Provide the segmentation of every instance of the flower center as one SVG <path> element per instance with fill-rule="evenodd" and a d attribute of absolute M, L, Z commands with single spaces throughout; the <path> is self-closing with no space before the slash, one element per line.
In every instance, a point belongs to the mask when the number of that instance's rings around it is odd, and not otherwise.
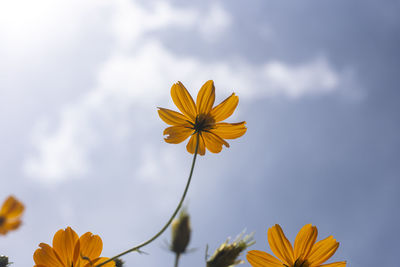
<path fill-rule="evenodd" d="M 3 225 L 6 219 L 4 216 L 0 216 L 0 227 Z"/>
<path fill-rule="evenodd" d="M 307 260 L 305 260 L 297 259 L 295 262 L 293 267 L 309 267 L 309 264 Z"/>
<path fill-rule="evenodd" d="M 215 123 L 215 121 L 213 117 L 207 114 L 200 114 L 196 116 L 195 123 L 193 124 L 193 128 L 195 131 L 196 132 L 206 131 L 212 128 L 212 127 Z"/>

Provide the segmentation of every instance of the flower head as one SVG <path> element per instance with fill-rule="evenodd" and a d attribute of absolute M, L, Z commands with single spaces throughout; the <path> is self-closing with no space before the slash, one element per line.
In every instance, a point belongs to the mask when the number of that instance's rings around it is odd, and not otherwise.
<path fill-rule="evenodd" d="M 4 202 L 0 211 L 0 235 L 4 235 L 8 233 L 8 231 L 17 229 L 21 224 L 22 223 L 21 219 L 20 219 L 24 210 L 24 205 L 14 197 L 13 196 L 9 196 Z"/>
<path fill-rule="evenodd" d="M 175 104 L 182 113 L 163 108 L 159 108 L 158 112 L 161 119 L 166 123 L 173 126 L 164 129 L 165 141 L 168 143 L 178 144 L 185 140 L 190 136 L 190 139 L 186 147 L 188 152 L 195 153 L 197 139 L 198 137 L 198 153 L 204 156 L 206 147 L 210 152 L 219 153 L 224 145 L 229 148 L 229 144 L 223 139 L 234 139 L 243 135 L 247 130 L 245 121 L 237 123 L 228 123 L 220 122 L 232 115 L 238 103 L 239 99 L 234 93 L 218 105 L 213 107 L 215 99 L 215 89 L 213 81 L 209 79 L 201 88 L 197 96 L 196 103 L 182 83 L 180 82 L 174 84 L 171 89 L 171 96 Z"/>
<path fill-rule="evenodd" d="M 276 224 L 268 230 L 268 241 L 272 251 L 276 256 L 276 258 L 266 252 L 255 250 L 249 251 L 246 258 L 253 267 L 321 267 L 346 267 L 346 262 L 344 261 L 321 265 L 326 261 L 334 254 L 339 246 L 339 243 L 331 236 L 317 242 L 316 241 L 318 232 L 316 227 L 309 224 L 305 225 L 298 233 L 294 243 L 294 249 L 284 234 L 280 226 Z"/>
<path fill-rule="evenodd" d="M 69 226 L 65 230 L 61 229 L 54 235 L 53 242 L 53 247 L 52 247 L 45 243 L 39 243 L 40 248 L 36 250 L 33 256 L 35 263 L 35 267 L 85 267 L 94 266 L 108 260 L 108 258 L 100 257 L 102 250 L 103 243 L 100 237 L 89 232 L 85 233 L 80 238 Z M 112 261 L 103 266 L 110 267 L 115 267 L 115 263 Z"/>

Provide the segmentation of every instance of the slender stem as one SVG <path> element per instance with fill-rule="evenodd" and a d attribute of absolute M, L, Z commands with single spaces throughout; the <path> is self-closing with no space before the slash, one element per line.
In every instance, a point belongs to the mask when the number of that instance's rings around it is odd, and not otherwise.
<path fill-rule="evenodd" d="M 173 220 L 177 214 L 181 207 L 185 198 L 191 181 L 194 168 L 197 156 L 198 149 L 199 145 L 199 134 L 196 134 L 196 146 L 192 163 L 190 172 L 185 189 L 182 196 L 180 201 L 174 212 L 168 221 L 158 233 L 148 240 L 136 246 L 117 255 L 95 266 L 95 267 L 99 267 L 105 265 L 105 264 L 131 252 L 136 251 L 152 242 L 156 239 L 166 230 Z"/>
<path fill-rule="evenodd" d="M 174 267 L 178 267 L 178 265 L 180 257 L 180 253 L 176 253 L 175 262 Z"/>

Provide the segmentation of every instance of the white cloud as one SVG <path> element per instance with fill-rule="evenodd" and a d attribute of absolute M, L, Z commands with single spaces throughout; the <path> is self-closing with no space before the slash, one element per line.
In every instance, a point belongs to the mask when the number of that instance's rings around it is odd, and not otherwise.
<path fill-rule="evenodd" d="M 160 185 L 161 184 L 181 181 L 181 174 L 176 170 L 179 170 L 179 164 L 176 159 L 180 156 L 176 154 L 176 150 L 170 149 L 171 147 L 164 146 L 162 149 L 151 144 L 143 144 L 144 149 L 141 150 L 140 162 L 139 167 L 136 171 L 134 175 L 144 182 L 154 184 L 156 183 Z M 171 179 L 166 180 L 165 177 L 171 177 Z"/>
<path fill-rule="evenodd" d="M 69 46 L 80 38 L 80 34 L 86 26 L 95 23 L 102 11 L 106 10 L 108 5 L 106 0 L 84 0 L 86 1 L 74 0 L 67 1 L 41 0 L 34 1 L 26 0 L 4 0 L 0 2 L 0 39 L 2 40 L 0 46 L 0 53 L 5 51 L 6 58 L 13 56 L 11 63 L 17 59 L 24 60 L 26 65 L 26 58 L 39 53 L 42 57 L 51 51 L 59 50 L 62 47 Z M 91 19 L 87 20 L 90 15 Z"/>
<path fill-rule="evenodd" d="M 61 112 L 60 123 L 54 131 L 50 130 L 48 122 L 44 121 L 39 122 L 33 134 L 32 142 L 39 153 L 34 156 L 29 156 L 26 160 L 24 166 L 24 172 L 30 176 L 40 180 L 40 181 L 51 184 L 61 181 L 69 177 L 74 178 L 86 174 L 90 165 L 87 157 L 87 153 L 95 143 L 95 136 L 91 127 L 84 127 L 90 120 L 91 112 L 86 104 L 80 103 L 72 107 L 66 108 Z"/>
<path fill-rule="evenodd" d="M 271 87 L 271 88 L 275 88 L 290 97 L 299 97 L 307 94 L 318 93 L 326 93 L 335 90 L 340 80 L 339 74 L 334 71 L 325 58 L 321 57 L 297 66 L 288 65 L 278 61 L 272 62 L 265 65 L 264 70 L 265 76 Z"/>
<path fill-rule="evenodd" d="M 232 89 L 248 98 L 281 94 L 293 98 L 311 94 L 329 93 L 337 89 L 341 81 L 341 74 L 335 71 L 324 57 L 318 57 L 302 64 L 293 65 L 278 61 L 269 62 L 259 65 L 253 65 L 245 61 L 233 61 L 207 62 L 195 57 L 183 57 L 175 54 L 168 50 L 158 41 L 153 38 L 144 42 L 133 55 L 115 54 L 104 64 L 99 74 L 99 88 L 121 94 L 128 95 L 133 98 L 144 100 L 155 97 L 159 99 L 165 97 L 170 93 L 168 89 L 173 82 L 179 80 L 190 83 L 194 86 L 193 91 L 208 79 L 215 79 L 219 91 L 228 95 Z"/>
<path fill-rule="evenodd" d="M 318 57 L 302 64 L 293 65 L 278 61 L 255 65 L 245 60 L 227 60 L 215 62 L 205 61 L 195 56 L 183 57 L 168 50 L 155 35 L 148 35 L 152 31 L 170 26 L 198 29 L 204 33 L 206 37 L 227 29 L 231 23 L 231 17 L 218 5 L 211 6 L 205 24 L 204 19 L 198 12 L 192 9 L 175 8 L 171 4 L 161 1 L 149 7 L 142 6 L 135 2 L 126 0 L 113 1 L 113 15 L 110 23 L 116 42 L 112 54 L 99 68 L 96 88 L 89 92 L 83 93 L 81 99 L 64 108 L 58 125 L 54 131 L 41 127 L 36 129 L 33 142 L 37 152 L 27 158 L 24 168 L 27 175 L 47 183 L 62 181 L 69 177 L 80 177 L 90 170 L 90 153 L 96 145 L 96 140 L 102 135 L 108 135 L 109 140 L 134 132 L 134 128 L 148 128 L 147 118 L 154 119 L 145 112 L 149 108 L 169 102 L 169 89 L 173 82 L 180 80 L 194 93 L 207 79 L 214 79 L 218 90 L 217 97 L 224 98 L 234 91 L 249 101 L 263 97 L 283 95 L 293 99 L 308 95 L 334 92 L 341 83 L 341 74 L 336 72 L 324 57 Z M 155 152 L 150 154 L 142 143 L 138 143 L 137 152 L 144 155 L 142 168 L 137 173 L 143 176 L 155 176 L 160 173 L 153 161 Z M 135 119 L 135 126 L 130 115 L 133 106 L 136 112 L 145 119 Z M 101 132 L 98 128 L 98 124 L 107 126 L 103 128 L 117 130 Z"/>
<path fill-rule="evenodd" d="M 230 27 L 232 23 L 232 18 L 228 12 L 218 4 L 213 4 L 205 16 L 200 16 L 198 26 L 205 39 L 210 42 L 214 42 L 218 40 L 220 35 Z"/>
<path fill-rule="evenodd" d="M 172 26 L 181 28 L 195 30 L 200 32 L 206 40 L 213 41 L 217 40 L 219 35 L 231 25 L 231 17 L 220 5 L 216 4 L 211 5 L 209 9 L 202 12 L 193 8 L 178 8 L 165 1 L 152 2 L 149 6 L 142 6 L 136 2 L 127 0 L 119 0 L 113 2 L 114 15 L 111 28 L 120 49 L 131 49 L 143 41 L 143 36 L 154 31 L 165 29 Z"/>
<path fill-rule="evenodd" d="M 114 11 L 111 28 L 118 45 L 120 49 L 128 49 L 135 45 L 142 40 L 143 35 L 148 32 L 176 25 L 185 27 L 189 27 L 195 23 L 196 13 L 194 10 L 188 9 L 180 9 L 174 8 L 166 2 L 154 2 L 152 6 L 147 8 L 133 1 L 125 0 L 118 0 L 113 2 L 114 6 Z"/>

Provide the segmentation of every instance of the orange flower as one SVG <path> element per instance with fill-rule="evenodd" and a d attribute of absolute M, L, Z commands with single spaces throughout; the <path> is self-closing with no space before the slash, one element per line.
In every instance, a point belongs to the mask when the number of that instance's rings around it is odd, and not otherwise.
<path fill-rule="evenodd" d="M 13 196 L 9 196 L 5 201 L 0 211 L 0 235 L 5 235 L 8 231 L 17 229 L 21 224 L 22 223 L 20 219 L 24 210 L 24 205 L 14 197 Z"/>
<path fill-rule="evenodd" d="M 94 266 L 108 260 L 108 258 L 100 257 L 103 245 L 101 238 L 97 235 L 93 235 L 92 233 L 88 232 L 84 234 L 79 238 L 75 231 L 68 227 L 65 230 L 61 229 L 54 235 L 53 242 L 53 248 L 47 244 L 43 243 L 38 244 L 40 248 L 36 250 L 33 256 L 36 265 L 33 267 L 85 267 Z M 111 267 L 115 267 L 115 262 L 112 261 L 102 266 Z"/>
<path fill-rule="evenodd" d="M 163 108 L 159 108 L 158 112 L 161 119 L 166 123 L 172 126 L 165 129 L 164 132 L 166 142 L 176 144 L 180 143 L 191 136 L 189 141 L 186 147 L 188 152 L 193 154 L 195 152 L 197 136 L 199 140 L 198 152 L 201 156 L 205 154 L 205 148 L 214 153 L 219 153 L 224 145 L 229 148 L 229 144 L 223 139 L 235 139 L 241 136 L 246 132 L 245 121 L 237 123 L 228 123 L 220 122 L 231 116 L 236 108 L 239 99 L 234 93 L 217 106 L 213 107 L 215 99 L 215 89 L 213 81 L 209 79 L 201 88 L 199 92 L 195 103 L 188 91 L 181 82 L 175 83 L 171 89 L 171 96 L 175 104 L 182 113 L 175 112 L 175 111 Z"/>
<path fill-rule="evenodd" d="M 294 243 L 294 249 L 284 234 L 280 226 L 277 224 L 268 230 L 268 241 L 272 251 L 278 257 L 276 258 L 266 252 L 255 250 L 249 251 L 246 258 L 253 267 L 336 267 L 346 267 L 346 262 L 345 261 L 326 264 L 322 264 L 326 261 L 334 254 L 339 246 L 339 243 L 331 236 L 328 237 L 318 242 L 316 242 L 318 232 L 316 227 L 309 224 L 305 225 L 299 232 Z"/>

